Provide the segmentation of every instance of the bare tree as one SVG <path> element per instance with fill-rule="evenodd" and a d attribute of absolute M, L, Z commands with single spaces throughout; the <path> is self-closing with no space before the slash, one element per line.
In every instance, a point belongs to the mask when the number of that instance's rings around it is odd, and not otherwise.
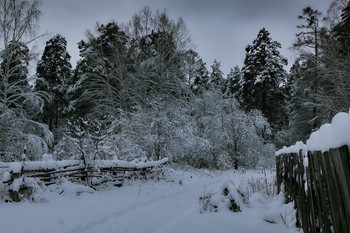
<path fill-rule="evenodd" d="M 26 44 L 34 40 L 35 38 L 34 36 L 38 28 L 38 22 L 41 15 L 41 11 L 39 9 L 41 3 L 39 0 L 35 0 L 31 2 L 26 0 L 0 0 L 0 33 L 2 40 L 2 45 L 4 49 L 12 42 L 23 42 L 26 38 L 27 40 Z"/>

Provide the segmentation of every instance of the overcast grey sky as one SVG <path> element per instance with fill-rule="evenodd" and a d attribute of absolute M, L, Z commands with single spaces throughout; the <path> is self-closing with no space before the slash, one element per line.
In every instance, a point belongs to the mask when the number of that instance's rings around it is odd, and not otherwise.
<path fill-rule="evenodd" d="M 79 58 L 77 44 L 80 40 L 85 38 L 85 32 L 89 29 L 94 29 L 97 21 L 104 24 L 112 20 L 122 23 L 130 20 L 133 15 L 147 5 L 154 11 L 166 9 L 168 14 L 172 19 L 183 18 L 191 34 L 193 43 L 209 69 L 215 58 L 220 62 L 222 70 L 226 75 L 235 64 L 242 67 L 245 55 L 245 47 L 253 42 L 259 30 L 264 27 L 271 33 L 271 37 L 282 44 L 281 52 L 289 61 L 294 58 L 293 53 L 287 49 L 292 45 L 297 29 L 295 25 L 299 24 L 297 17 L 305 6 L 310 6 L 323 12 L 327 10 L 331 0 L 43 0 L 42 10 L 43 14 L 40 27 L 41 32 L 48 32 L 52 34 L 44 39 L 46 41 L 56 34 L 64 35 L 68 42 L 68 50 L 72 57 L 73 67 Z"/>

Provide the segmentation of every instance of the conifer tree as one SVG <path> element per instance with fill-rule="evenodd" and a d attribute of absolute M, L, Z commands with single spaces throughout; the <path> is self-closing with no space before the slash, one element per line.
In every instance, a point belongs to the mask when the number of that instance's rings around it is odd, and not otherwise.
<path fill-rule="evenodd" d="M 319 104 L 317 97 L 320 93 L 321 88 L 320 83 L 321 76 L 322 74 L 317 71 L 320 56 L 322 56 L 322 36 L 324 33 L 324 29 L 321 24 L 323 17 L 321 12 L 310 7 L 305 7 L 302 12 L 302 14 L 298 16 L 298 19 L 303 21 L 303 24 L 297 26 L 300 31 L 297 35 L 297 41 L 293 44 L 294 48 L 300 52 L 302 56 L 301 58 L 305 66 L 305 68 L 302 75 L 302 79 L 298 80 L 300 90 L 298 90 L 299 95 L 304 92 L 305 87 L 307 87 L 307 99 L 305 99 L 304 105 L 311 109 L 308 112 L 312 111 L 312 115 L 310 116 L 309 123 L 311 128 L 315 129 L 321 125 L 321 121 L 319 118 Z"/>
<path fill-rule="evenodd" d="M 209 83 L 217 87 L 222 87 L 224 84 L 223 73 L 220 69 L 221 63 L 216 60 L 214 60 L 212 67 L 211 65 L 212 71 L 210 75 L 209 82 Z"/>
<path fill-rule="evenodd" d="M 190 87 L 193 84 L 195 76 L 196 71 L 198 68 L 200 64 L 199 63 L 199 58 L 200 60 L 198 53 L 191 49 L 185 53 L 184 66 L 184 72 L 187 77 L 188 86 Z"/>
<path fill-rule="evenodd" d="M 37 90 L 45 91 L 51 95 L 52 95 L 52 99 L 45 102 L 44 111 L 42 115 L 42 119 L 44 123 L 48 124 L 50 130 L 57 129 L 58 121 L 64 114 L 69 103 L 68 94 L 68 88 L 70 83 L 72 83 L 72 67 L 70 61 L 70 56 L 66 49 L 67 43 L 66 39 L 60 35 L 56 35 L 47 42 L 41 59 L 37 65 L 37 75 L 38 79 L 36 85 Z"/>
<path fill-rule="evenodd" d="M 319 50 L 320 48 L 320 34 L 322 30 L 320 23 L 322 19 L 322 13 L 317 10 L 315 10 L 310 7 L 305 7 L 302 12 L 302 15 L 299 15 L 298 18 L 299 20 L 303 20 L 305 24 L 298 25 L 297 28 L 301 30 L 296 36 L 297 36 L 297 41 L 293 44 L 294 48 L 298 49 L 299 48 L 307 48 L 306 50 L 312 49 L 315 57 L 318 57 L 320 52 Z"/>
<path fill-rule="evenodd" d="M 306 84 L 304 75 L 307 69 L 307 65 L 305 61 L 296 60 L 293 65 L 288 76 L 288 82 L 287 86 L 290 90 L 289 91 L 288 108 L 289 120 L 289 124 L 290 128 L 288 137 L 290 141 L 290 143 L 294 143 L 296 141 L 305 141 L 312 131 L 313 127 L 310 123 L 313 117 L 313 111 L 310 107 L 308 103 L 312 101 L 311 98 L 310 87 Z"/>
<path fill-rule="evenodd" d="M 242 70 L 243 77 L 240 83 L 239 98 L 246 111 L 249 111 L 255 109 L 260 110 L 274 128 L 283 126 L 286 117 L 284 109 L 285 101 L 285 95 L 282 86 L 285 85 L 286 73 L 283 66 L 287 64 L 287 60 L 281 56 L 278 50 L 281 46 L 280 43 L 271 40 L 269 32 L 264 27 L 258 34 L 252 45 L 248 45 L 246 48 L 246 56 Z"/>
<path fill-rule="evenodd" d="M 199 94 L 203 93 L 203 91 L 208 89 L 209 75 L 209 73 L 206 67 L 205 61 L 204 63 L 202 59 L 199 59 L 197 63 L 198 63 L 198 65 L 193 75 L 193 84 L 191 85 L 191 89 L 195 94 Z"/>
<path fill-rule="evenodd" d="M 132 98 L 129 98 L 131 93 L 124 89 L 126 80 L 128 76 L 127 50 L 126 45 L 127 41 L 127 37 L 124 32 L 118 26 L 116 22 L 111 22 L 105 25 L 101 25 L 97 28 L 96 35 L 90 32 L 86 41 L 82 40 L 79 44 L 80 54 L 81 58 L 78 62 L 75 72 L 74 77 L 75 84 L 72 92 L 73 100 L 73 105 L 75 116 L 79 117 L 83 117 L 88 114 L 92 113 L 102 117 L 107 114 L 112 114 L 116 112 L 121 108 L 126 108 L 129 104 Z"/>
<path fill-rule="evenodd" d="M 237 66 L 234 67 L 234 68 L 230 70 L 230 72 L 227 76 L 227 83 L 225 93 L 225 97 L 230 97 L 234 95 L 236 95 L 239 90 L 239 83 L 242 77 L 242 74 L 240 68 Z"/>

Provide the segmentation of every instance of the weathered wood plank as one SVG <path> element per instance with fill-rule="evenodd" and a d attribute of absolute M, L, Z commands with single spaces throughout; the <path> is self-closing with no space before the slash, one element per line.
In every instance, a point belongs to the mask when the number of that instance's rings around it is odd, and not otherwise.
<path fill-rule="evenodd" d="M 350 232 L 350 155 L 348 146 L 344 146 L 336 149 L 331 149 L 327 152 L 308 152 L 308 166 L 304 167 L 302 155 L 295 156 L 294 154 L 283 154 L 276 157 L 276 169 L 278 190 L 281 191 L 281 187 L 285 187 L 285 195 L 287 199 L 295 202 L 295 207 L 297 210 L 297 216 L 304 233 L 316 233 L 320 232 L 331 233 L 339 233 Z M 305 185 L 308 189 L 305 193 Z"/>

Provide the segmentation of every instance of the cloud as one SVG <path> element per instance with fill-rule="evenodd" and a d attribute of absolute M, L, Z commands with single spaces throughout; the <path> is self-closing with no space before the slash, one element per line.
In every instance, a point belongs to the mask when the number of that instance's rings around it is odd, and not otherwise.
<path fill-rule="evenodd" d="M 69 51 L 74 64 L 79 57 L 79 52 L 76 44 L 83 38 L 87 29 L 94 29 L 96 22 L 105 23 L 113 19 L 118 22 L 127 22 L 136 13 L 146 5 L 150 6 L 153 11 L 166 9 L 171 18 L 183 17 L 192 35 L 193 41 L 199 53 L 207 63 L 208 68 L 215 59 L 221 62 L 223 72 L 228 74 L 230 67 L 237 65 L 242 66 L 245 54 L 246 45 L 251 44 L 261 27 L 266 27 L 271 33 L 272 39 L 280 42 L 283 46 L 282 54 L 290 59 L 288 48 L 292 45 L 294 37 L 297 30 L 295 26 L 299 23 L 297 17 L 305 6 L 310 5 L 323 11 L 327 9 L 330 2 L 315 0 L 200 0 L 121 0 L 44 0 L 42 8 L 44 14 L 41 23 L 41 31 L 51 31 L 54 34 L 60 33 L 67 38 Z"/>

